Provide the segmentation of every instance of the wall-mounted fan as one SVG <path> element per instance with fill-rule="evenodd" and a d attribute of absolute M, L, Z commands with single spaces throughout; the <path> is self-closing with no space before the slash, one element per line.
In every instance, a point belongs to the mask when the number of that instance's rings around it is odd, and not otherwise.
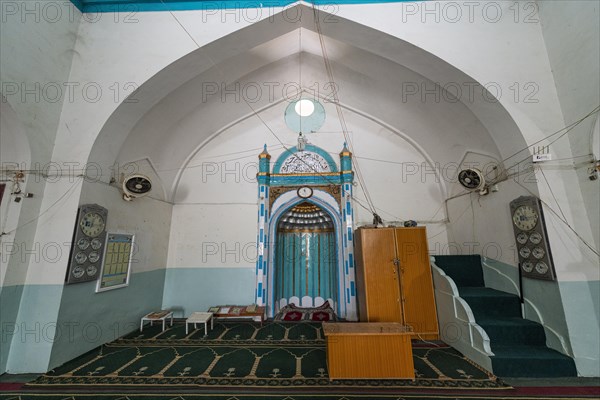
<path fill-rule="evenodd" d="M 127 201 L 144 196 L 152 190 L 152 184 L 150 180 L 147 176 L 139 174 L 134 174 L 128 176 L 123 179 L 122 189 L 123 193 L 123 199 Z"/>
<path fill-rule="evenodd" d="M 458 180 L 461 185 L 467 189 L 471 191 L 479 191 L 482 195 L 487 193 L 487 189 L 485 185 L 485 179 L 481 171 L 477 169 L 472 168 L 468 168 L 460 171 L 458 175 Z"/>

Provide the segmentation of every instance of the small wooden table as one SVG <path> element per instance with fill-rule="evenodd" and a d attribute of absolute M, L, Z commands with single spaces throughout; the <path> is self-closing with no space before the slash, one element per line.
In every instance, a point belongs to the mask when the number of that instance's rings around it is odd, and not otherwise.
<path fill-rule="evenodd" d="M 186 330 L 186 336 L 188 333 L 188 324 L 193 323 L 194 325 L 194 329 L 196 329 L 196 323 L 204 323 L 205 335 L 208 335 L 207 328 L 207 322 L 210 321 L 211 323 L 211 331 L 214 327 L 213 322 L 213 313 L 209 312 L 193 312 L 186 320 L 185 324 Z"/>
<path fill-rule="evenodd" d="M 170 318 L 170 326 L 174 325 L 173 324 L 173 312 L 170 310 L 160 310 L 162 311 L 152 312 L 141 318 L 140 328 L 140 332 L 144 331 L 143 330 L 143 326 L 144 322 L 149 320 L 151 327 L 154 321 L 162 321 L 162 331 L 166 330 L 165 329 L 165 323 L 167 318 Z"/>
<path fill-rule="evenodd" d="M 255 306 L 253 311 L 248 311 L 248 306 L 218 306 L 214 307 L 211 307 L 210 311 L 213 313 L 214 318 L 219 319 L 251 319 L 255 321 L 263 323 L 266 309 L 266 307 L 262 306 Z"/>
<path fill-rule="evenodd" d="M 329 379 L 359 379 L 363 378 L 384 379 L 415 379 L 412 353 L 411 336 L 412 332 L 410 328 L 399 323 L 338 323 L 324 322 L 323 327 L 327 342 L 327 358 L 329 375 Z"/>

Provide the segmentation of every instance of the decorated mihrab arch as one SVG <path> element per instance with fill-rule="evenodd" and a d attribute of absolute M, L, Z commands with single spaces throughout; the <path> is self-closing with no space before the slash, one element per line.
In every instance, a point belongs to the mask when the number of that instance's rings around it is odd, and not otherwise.
<path fill-rule="evenodd" d="M 345 146 L 340 154 L 340 168 L 328 153 L 316 146 L 306 144 L 301 151 L 297 147 L 284 151 L 272 166 L 266 146 L 259 156 L 258 191 L 258 233 L 257 240 L 258 256 L 256 268 L 256 287 L 255 302 L 259 305 L 266 305 L 269 318 L 273 316 L 284 306 L 292 303 L 300 307 L 316 307 L 329 301 L 338 316 L 350 320 L 357 320 L 356 292 L 353 253 L 353 215 L 352 200 L 353 176 L 351 154 Z"/>

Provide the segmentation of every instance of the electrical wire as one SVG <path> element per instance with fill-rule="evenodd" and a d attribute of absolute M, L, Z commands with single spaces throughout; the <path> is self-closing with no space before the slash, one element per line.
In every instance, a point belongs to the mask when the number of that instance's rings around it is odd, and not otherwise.
<path fill-rule="evenodd" d="M 581 123 L 592 115 L 600 110 L 600 105 L 597 106 L 591 111 L 578 120 L 541 139 L 533 143 L 505 158 L 499 162 L 502 163 L 522 152 L 527 150 L 531 147 L 544 141 L 549 139 L 558 134 L 562 134 L 553 141 L 548 144 L 548 146 L 552 144 L 561 138 Z"/>
<path fill-rule="evenodd" d="M 334 85 L 334 89 L 332 93 L 333 100 L 341 126 L 343 134 L 350 151 L 354 154 L 356 154 L 353 143 L 348 134 L 348 129 L 346 123 L 337 93 L 333 72 L 327 51 L 323 35 L 317 10 L 314 3 L 312 5 L 314 19 L 318 34 L 322 53 L 326 70 L 330 81 Z M 356 172 L 357 180 L 363 191 L 370 208 L 375 218 L 377 215 L 374 203 L 366 186 L 358 160 L 354 164 Z"/>
<path fill-rule="evenodd" d="M 15 232 L 25 226 L 30 224 L 30 223 L 34 222 L 40 218 L 48 212 L 54 207 L 62 200 L 67 200 L 74 193 L 74 189 L 78 184 L 83 182 L 83 176 L 79 176 L 81 179 L 76 182 L 64 193 L 53 203 L 44 211 L 28 221 L 18 226 L 12 230 L 8 232 L 4 232 L 0 233 L 0 236 L 4 236 L 9 235 Z"/>
<path fill-rule="evenodd" d="M 544 172 L 543 169 L 540 169 L 540 171 L 552 196 L 564 220 L 566 221 L 567 219 L 557 199 L 547 178 L 546 177 Z"/>
<path fill-rule="evenodd" d="M 598 106 L 578 120 L 539 140 L 516 152 L 500 161 L 499 164 L 501 164 L 520 153 L 527 150 L 531 147 L 542 142 L 542 141 L 547 140 L 558 134 L 561 134 L 557 138 L 550 142 L 547 146 L 551 145 L 563 137 L 584 121 L 586 119 L 600 110 L 600 106 Z M 530 154 L 524 158 L 508 167 L 504 167 L 504 171 L 508 171 L 516 167 L 525 161 L 532 159 Z M 498 178 L 495 180 L 491 180 L 490 185 L 498 183 L 506 179 Z M 564 159 L 554 160 L 555 161 L 564 160 L 568 160 L 569 158 L 562 158 Z M 485 174 L 485 178 L 488 178 L 488 174 L 492 171 Z M 494 172 L 497 168 L 492 169 Z M 570 158 L 572 159 L 580 156 Z"/>
<path fill-rule="evenodd" d="M 279 137 L 264 121 L 259 114 L 255 112 L 249 104 L 248 105 L 254 112 L 256 117 L 262 121 L 272 135 L 280 142 L 283 147 L 285 151 L 291 155 L 295 154 L 291 149 L 287 147 Z M 307 163 L 299 157 L 298 160 L 306 166 L 313 170 L 313 172 L 322 178 L 326 181 L 331 185 L 337 185 L 337 183 L 330 178 L 319 171 L 313 166 Z M 373 213 L 373 209 L 364 205 L 354 194 L 349 195 L 356 203 L 370 212 Z"/>
<path fill-rule="evenodd" d="M 5 213 L 5 214 L 2 219 L 2 223 L 0 227 L 0 232 L 3 232 L 8 220 L 8 218 L 10 214 L 10 207 L 12 202 L 10 198 L 10 193 L 8 193 L 6 206 Z M 5 189 L 6 191 L 6 186 Z"/>
<path fill-rule="evenodd" d="M 469 203 L 467 206 L 462 212 L 454 221 L 450 221 L 448 211 L 447 212 L 448 218 L 441 222 L 451 222 L 455 223 L 459 222 L 469 209 L 471 206 Z M 428 240 L 432 239 L 440 235 L 445 232 L 447 232 L 447 226 L 445 226 L 441 231 L 434 235 L 430 236 L 428 236 Z M 463 193 L 462 195 L 449 198 L 445 200 L 445 204 L 449 200 L 450 200 L 472 193 L 470 192 L 466 192 L 468 193 Z"/>
<path fill-rule="evenodd" d="M 259 119 L 261 122 L 267 129 L 277 140 L 279 142 L 286 152 L 292 155 L 294 154 L 277 135 L 271 128 L 257 112 L 248 102 L 242 95 L 243 101 L 250 109 L 255 117 Z M 310 165 L 303 160 L 299 158 L 297 159 L 299 160 L 311 169 L 317 174 L 331 184 L 338 184 L 331 179 L 315 169 L 314 166 Z M 201 48 L 197 42 L 174 14 L 173 12 L 169 11 L 172 17 L 176 20 L 178 24 L 186 33 L 189 36 L 199 49 Z M 363 207 L 366 207 L 353 195 L 350 197 Z M 216 64 L 208 55 L 207 57 L 208 59 L 215 68 Z M 368 210 L 371 212 L 375 209 L 369 204 Z M 368 198 L 369 196 L 364 187 L 363 186 L 363 191 Z M 358 170 L 357 172 L 357 179 L 358 177 Z M 164 4 L 163 0 L 160 1 Z M 369 200 L 366 201 L 369 203 Z M 216 70 L 220 71 L 219 69 Z"/>
<path fill-rule="evenodd" d="M 473 202 L 473 198 L 472 194 L 475 192 L 471 192 L 469 195 L 470 205 L 472 216 L 472 241 L 473 243 L 476 242 L 475 227 L 475 212 Z"/>
<path fill-rule="evenodd" d="M 333 103 L 335 104 L 339 119 L 342 126 L 342 132 L 350 151 L 353 153 L 355 159 L 354 163 L 357 181 L 365 196 L 366 206 L 353 193 L 351 197 L 357 204 L 377 217 L 377 209 L 367 188 L 364 180 L 363 175 L 354 150 L 352 141 L 348 134 L 348 130 L 336 91 L 334 89 L 333 93 L 334 99 Z M 315 19 L 327 72 L 331 82 L 336 86 L 330 62 L 328 57 L 320 24 L 316 9 L 313 3 L 313 12 Z M 280 144 L 287 153 L 293 155 L 294 153 L 277 135 L 257 112 L 248 102 L 245 98 L 242 97 L 243 101 L 250 109 L 255 117 L 258 118 L 271 134 Z M 300 162 L 304 163 L 308 167 L 313 170 L 314 173 L 318 175 L 330 184 L 338 184 L 310 165 L 303 160 L 298 158 Z M 171 16 L 176 20 L 178 24 L 194 42 L 199 49 L 200 47 L 197 42 L 174 14 L 170 12 Z M 299 28 L 299 57 L 301 57 L 301 28 Z M 302 77 L 301 72 L 301 62 L 299 68 L 299 77 L 301 82 Z M 217 67 L 210 57 L 207 57 L 214 67 Z M 394 215 L 381 209 L 388 214 L 393 216 Z"/>

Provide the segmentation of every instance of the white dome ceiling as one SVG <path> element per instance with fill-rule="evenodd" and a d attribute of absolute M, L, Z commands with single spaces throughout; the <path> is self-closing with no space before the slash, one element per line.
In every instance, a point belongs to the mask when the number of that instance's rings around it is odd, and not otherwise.
<path fill-rule="evenodd" d="M 258 148 L 272 132 L 278 134 L 284 131 L 282 106 L 289 102 L 289 97 L 300 86 L 305 93 L 319 96 L 324 104 L 329 102 L 327 114 L 329 124 L 341 132 L 341 122 L 332 103 L 332 90 L 336 91 L 344 115 L 355 113 L 369 119 L 402 136 L 429 160 L 438 163 L 460 163 L 466 152 L 470 150 L 498 158 L 525 146 L 520 132 L 506 111 L 496 102 L 487 102 L 481 95 L 467 101 L 454 98 L 435 84 L 470 82 L 475 81 L 437 57 L 404 41 L 386 35 L 373 29 L 339 18 L 335 24 L 320 24 L 328 58 L 332 66 L 334 86 L 327 74 L 319 34 L 312 19 L 303 17 L 302 22 L 292 23 L 279 16 L 247 27 L 195 51 L 167 67 L 141 86 L 136 95 L 138 103 L 122 104 L 106 123 L 95 144 L 89 160 L 104 165 L 121 164 L 146 158 L 152 163 L 163 185 L 168 199 L 173 199 L 179 175 L 189 159 L 213 137 L 226 129 L 230 130 L 243 121 L 252 123 L 266 132 L 255 140 Z M 409 95 L 414 86 L 436 91 L 439 95 Z M 305 9 L 304 15 L 310 15 L 313 11 L 299 4 Z"/>

